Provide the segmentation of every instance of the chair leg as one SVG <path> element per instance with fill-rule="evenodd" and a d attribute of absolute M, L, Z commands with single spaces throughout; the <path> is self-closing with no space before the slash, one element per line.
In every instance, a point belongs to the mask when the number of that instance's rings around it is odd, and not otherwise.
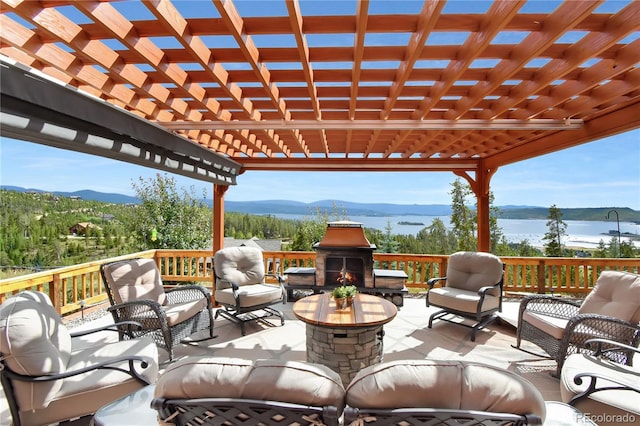
<path fill-rule="evenodd" d="M 432 328 L 433 321 L 437 319 L 440 319 L 447 314 L 447 311 L 445 310 L 439 310 L 431 315 L 429 319 L 428 328 Z"/>

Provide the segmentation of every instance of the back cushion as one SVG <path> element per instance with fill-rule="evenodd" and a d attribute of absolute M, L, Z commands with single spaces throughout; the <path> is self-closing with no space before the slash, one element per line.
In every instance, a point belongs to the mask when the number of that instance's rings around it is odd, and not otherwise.
<path fill-rule="evenodd" d="M 347 387 L 346 403 L 352 407 L 365 408 L 413 408 L 426 407 L 446 409 L 477 410 L 518 414 L 535 414 L 543 418 L 545 414 L 544 399 L 538 390 L 527 380 L 509 371 L 484 364 L 460 361 L 420 360 L 401 360 L 374 365 L 361 370 Z"/>
<path fill-rule="evenodd" d="M 475 291 L 484 286 L 489 286 L 497 284 L 502 279 L 503 269 L 503 265 L 501 259 L 496 256 L 489 253 L 481 252 L 458 252 L 450 255 L 448 264 L 446 286 L 448 286 L 470 291 Z M 497 296 L 497 292 L 493 295 Z"/>
<path fill-rule="evenodd" d="M 607 270 L 602 272 L 598 278 L 594 287 L 585 300 L 579 309 L 579 313 L 583 314 L 588 313 L 593 313 L 616 318 L 636 324 L 640 322 L 640 275 L 621 271 L 611 271 Z"/>
<path fill-rule="evenodd" d="M 168 367 L 156 383 L 155 396 L 167 398 L 237 398 L 267 400 L 318 406 L 333 405 L 341 410 L 344 404 L 344 388 L 339 375 L 325 366 L 295 361 L 267 360 L 250 361 L 236 358 L 208 357 L 204 356 L 183 359 Z"/>
<path fill-rule="evenodd" d="M 164 291 L 160 273 L 153 259 L 132 259 L 112 263 L 103 266 L 104 275 L 108 285 L 111 287 L 113 296 L 115 303 L 121 303 L 134 300 L 151 300 L 163 305 L 166 303 L 166 295 Z"/>
<path fill-rule="evenodd" d="M 274 399 L 278 401 L 315 406 L 336 406 L 340 413 L 343 408 L 345 391 L 340 376 L 329 368 L 323 365 L 301 362 L 266 359 L 255 361 L 253 369 L 244 389 L 243 397 L 251 399 L 266 400 Z"/>
<path fill-rule="evenodd" d="M 244 360 L 237 358 L 211 357 L 205 356 L 201 357 L 190 357 L 180 360 L 169 366 L 156 382 L 155 397 L 174 398 L 242 398 L 243 389 L 253 368 L 253 362 L 249 360 Z"/>
<path fill-rule="evenodd" d="M 10 369 L 16 373 L 32 376 L 63 373 L 69 361 L 72 347 L 70 335 L 53 306 L 48 296 L 42 292 L 25 291 L 5 301 L 0 307 L 0 351 Z M 50 399 L 61 387 L 63 381 L 54 381 L 35 384 L 26 382 L 13 381 L 21 411 L 47 406 Z"/>
<path fill-rule="evenodd" d="M 219 250 L 214 257 L 214 267 L 216 276 L 222 280 L 235 283 L 240 286 L 244 285 L 259 284 L 264 282 L 265 273 L 262 252 L 260 249 L 252 247 L 230 247 Z"/>

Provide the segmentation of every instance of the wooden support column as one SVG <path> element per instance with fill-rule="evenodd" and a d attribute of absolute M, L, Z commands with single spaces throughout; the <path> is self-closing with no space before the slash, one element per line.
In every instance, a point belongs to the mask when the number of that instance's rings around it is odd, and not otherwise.
<path fill-rule="evenodd" d="M 478 228 L 477 243 L 478 251 L 486 252 L 490 252 L 491 246 L 490 221 L 489 182 L 490 178 L 489 174 L 485 169 L 481 169 L 476 179 L 478 190 L 476 191 L 477 203 L 477 224 Z"/>
<path fill-rule="evenodd" d="M 214 184 L 213 217 L 212 234 L 213 244 L 213 254 L 224 246 L 224 195 L 229 187 L 225 185 Z"/>
<path fill-rule="evenodd" d="M 483 162 L 481 161 L 478 168 L 475 173 L 475 179 L 465 172 L 455 172 L 455 174 L 465 179 L 469 184 L 477 199 L 477 251 L 490 252 L 491 246 L 490 219 L 490 179 L 497 169 L 489 169 L 485 167 Z"/>

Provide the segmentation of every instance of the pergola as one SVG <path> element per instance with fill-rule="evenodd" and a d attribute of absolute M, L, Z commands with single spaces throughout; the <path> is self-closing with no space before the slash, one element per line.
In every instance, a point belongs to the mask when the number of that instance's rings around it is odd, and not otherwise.
<path fill-rule="evenodd" d="M 224 193 L 237 174 L 254 170 L 325 171 L 449 171 L 468 180 L 478 200 L 478 250 L 489 250 L 489 192 L 491 176 L 502 166 L 635 129 L 640 128 L 640 1 L 477 1 L 284 1 L 148 1 L 130 2 L 2 0 L 0 54 L 64 83 L 68 97 L 47 88 L 48 96 L 38 95 L 33 78 L 12 85 L 5 83 L 8 65 L 3 70 L 3 132 L 16 137 L 171 170 L 214 183 L 214 251 L 223 244 Z M 20 119 L 36 116 L 43 123 L 55 116 L 65 115 L 52 124 L 61 128 L 83 128 L 85 136 L 60 140 L 60 134 L 43 136 L 42 126 L 20 126 Z M 100 108 L 90 113 L 79 98 L 81 92 L 100 100 Z M 113 143 L 86 143 L 94 134 Z M 125 112 L 126 125 L 111 113 Z"/>

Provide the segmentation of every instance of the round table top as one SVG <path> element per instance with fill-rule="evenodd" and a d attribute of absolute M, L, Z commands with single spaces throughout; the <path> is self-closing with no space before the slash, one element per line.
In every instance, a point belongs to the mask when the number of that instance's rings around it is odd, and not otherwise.
<path fill-rule="evenodd" d="M 381 325 L 389 322 L 397 315 L 397 307 L 391 302 L 381 297 L 360 293 L 356 294 L 353 305 L 342 309 L 336 309 L 336 304 L 330 293 L 323 293 L 309 296 L 300 299 L 293 304 L 293 311 L 296 317 L 305 323 L 329 327 L 363 327 Z"/>

